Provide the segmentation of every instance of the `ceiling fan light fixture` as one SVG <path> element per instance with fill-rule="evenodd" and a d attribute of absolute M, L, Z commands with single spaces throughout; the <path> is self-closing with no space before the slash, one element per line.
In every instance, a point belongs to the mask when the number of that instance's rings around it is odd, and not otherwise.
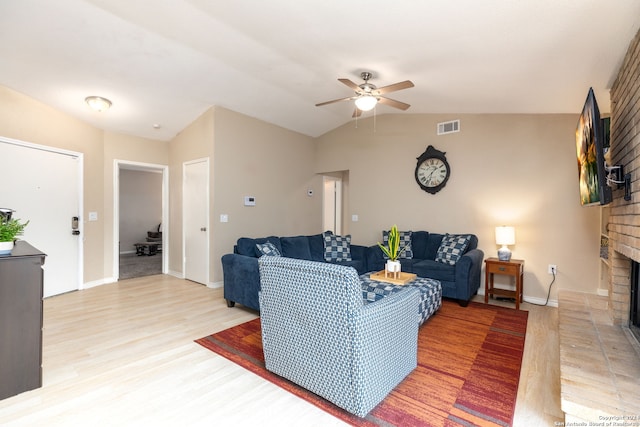
<path fill-rule="evenodd" d="M 94 110 L 98 112 L 102 112 L 107 110 L 111 107 L 112 103 L 110 100 L 99 96 L 89 96 L 85 98 L 85 102 Z"/>
<path fill-rule="evenodd" d="M 355 100 L 355 104 L 358 109 L 362 111 L 369 111 L 373 109 L 376 105 L 378 101 L 377 98 L 371 95 L 362 95 Z"/>

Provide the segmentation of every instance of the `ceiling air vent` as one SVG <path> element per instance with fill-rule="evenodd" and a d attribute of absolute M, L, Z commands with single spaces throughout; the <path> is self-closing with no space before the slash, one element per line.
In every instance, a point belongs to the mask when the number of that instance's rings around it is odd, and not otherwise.
<path fill-rule="evenodd" d="M 437 124 L 437 135 L 441 135 L 458 132 L 460 131 L 460 120 L 452 120 L 454 121 L 442 122 Z"/>

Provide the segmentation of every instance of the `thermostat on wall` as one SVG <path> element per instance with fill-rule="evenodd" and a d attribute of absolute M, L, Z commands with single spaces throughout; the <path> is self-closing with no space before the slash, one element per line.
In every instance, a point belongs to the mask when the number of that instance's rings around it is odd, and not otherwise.
<path fill-rule="evenodd" d="M 255 206 L 256 204 L 256 202 L 255 197 L 251 196 L 244 196 L 244 205 L 247 206 Z"/>

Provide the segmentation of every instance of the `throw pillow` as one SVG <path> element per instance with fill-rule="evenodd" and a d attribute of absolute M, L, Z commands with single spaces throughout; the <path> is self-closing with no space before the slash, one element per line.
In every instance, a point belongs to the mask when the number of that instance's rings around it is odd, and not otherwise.
<path fill-rule="evenodd" d="M 325 261 L 330 262 L 352 261 L 350 249 L 351 237 L 350 235 L 343 236 L 335 235 L 332 232 L 328 231 L 323 233 L 325 250 L 324 255 Z"/>
<path fill-rule="evenodd" d="M 400 241 L 399 248 L 402 252 L 400 254 L 398 258 L 401 259 L 413 259 L 413 254 L 411 241 L 412 237 L 412 231 L 400 231 L 399 233 Z M 386 246 L 388 245 L 388 240 L 389 232 L 388 230 L 383 232 L 383 245 Z M 389 258 L 383 253 L 384 260 Z"/>
<path fill-rule="evenodd" d="M 267 243 L 260 244 L 256 244 L 257 249 L 261 254 L 261 256 L 281 256 L 281 255 L 277 248 L 270 242 L 265 242 Z"/>
<path fill-rule="evenodd" d="M 471 235 L 454 235 L 446 234 L 443 238 L 437 252 L 435 261 L 445 264 L 451 265 L 455 265 L 465 252 L 471 240 Z"/>

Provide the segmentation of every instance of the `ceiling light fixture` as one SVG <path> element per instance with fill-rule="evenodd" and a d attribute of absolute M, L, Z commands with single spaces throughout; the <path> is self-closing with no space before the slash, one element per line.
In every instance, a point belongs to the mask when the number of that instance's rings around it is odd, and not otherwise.
<path fill-rule="evenodd" d="M 107 110 L 111 107 L 112 103 L 111 101 L 105 98 L 98 96 L 90 96 L 85 98 L 85 102 L 94 110 L 98 112 L 102 112 Z"/>
<path fill-rule="evenodd" d="M 376 105 L 379 99 L 371 95 L 365 94 L 355 99 L 355 104 L 358 109 L 362 111 L 369 111 L 373 109 Z"/>

